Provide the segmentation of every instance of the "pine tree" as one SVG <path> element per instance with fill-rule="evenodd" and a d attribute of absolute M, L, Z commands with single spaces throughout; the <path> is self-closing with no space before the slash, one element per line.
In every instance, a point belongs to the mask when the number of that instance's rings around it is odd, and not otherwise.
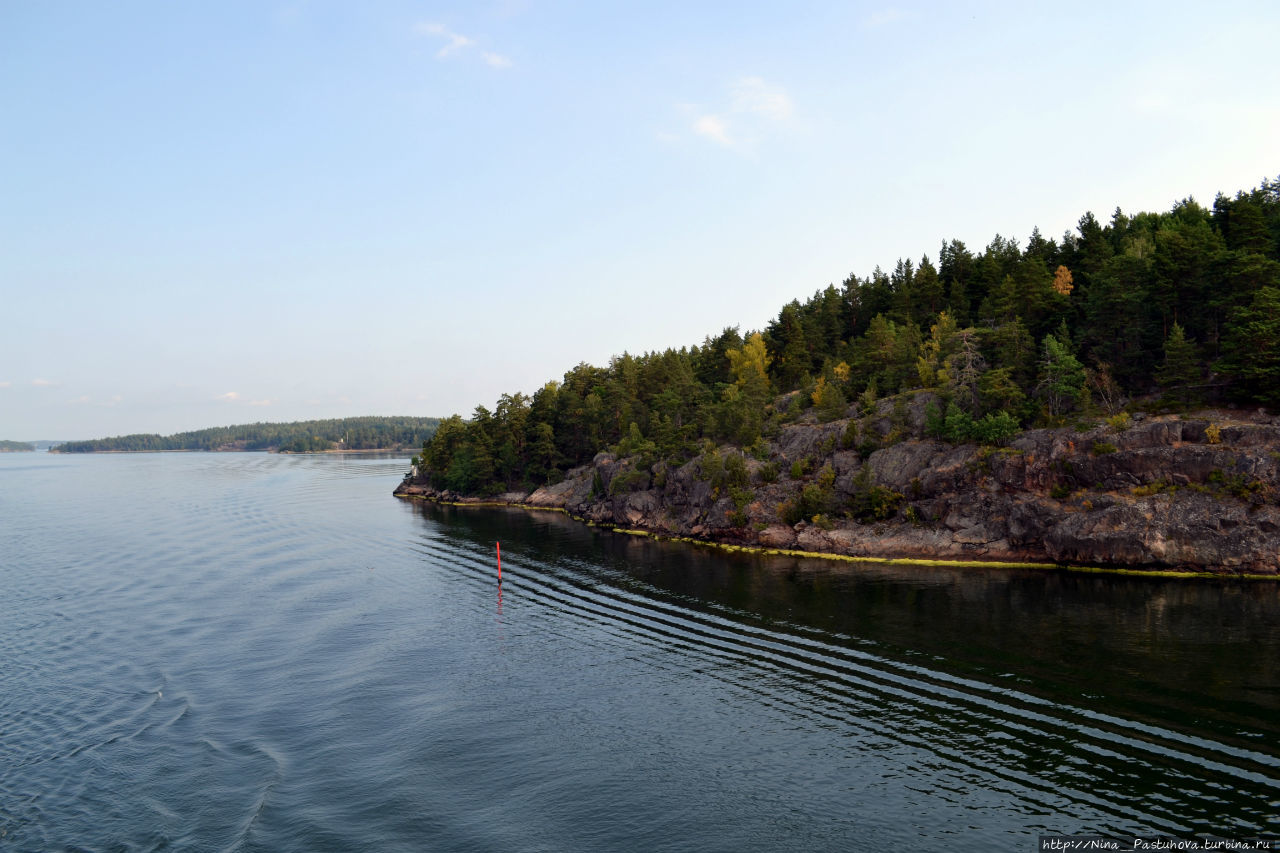
<path fill-rule="evenodd" d="M 1248 306 L 1233 312 L 1224 344 L 1224 359 L 1220 366 L 1223 372 L 1233 377 L 1236 382 L 1233 392 L 1237 397 L 1259 401 L 1271 406 L 1280 406 L 1280 289 L 1268 287 L 1258 291 Z"/>
<path fill-rule="evenodd" d="M 815 406 L 820 422 L 829 422 L 844 417 L 849 404 L 837 381 L 828 381 L 826 375 L 819 378 L 811 398 Z"/>
<path fill-rule="evenodd" d="M 1051 335 L 1046 335 L 1043 342 L 1039 387 L 1049 414 L 1056 417 L 1069 411 L 1083 401 L 1087 393 L 1085 385 L 1086 375 L 1084 368 L 1067 347 Z"/>
<path fill-rule="evenodd" d="M 1175 322 L 1172 326 L 1164 346 L 1164 363 L 1155 376 L 1163 389 L 1165 399 L 1185 407 L 1199 402 L 1201 398 L 1197 387 L 1201 378 L 1201 373 L 1196 342 L 1186 339 L 1182 326 Z"/>

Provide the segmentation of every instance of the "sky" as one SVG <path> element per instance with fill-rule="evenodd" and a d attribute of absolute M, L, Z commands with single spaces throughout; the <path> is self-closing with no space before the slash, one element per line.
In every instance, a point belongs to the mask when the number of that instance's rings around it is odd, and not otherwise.
<path fill-rule="evenodd" d="M 693 345 L 729 326 L 761 330 L 789 300 L 938 250 L 950 238 L 980 250 L 994 237 L 1062 236 L 1086 212 L 1164 210 L 1189 195 L 1203 203 L 1280 175 L 1280 4 L 1272 2 L 939 3 L 883 2 L 359 2 L 0 2 L 0 440 L 78 439 L 244 423 L 367 415 L 466 415 L 505 392 L 532 392 L 580 362 L 605 365 L 613 355 Z"/>

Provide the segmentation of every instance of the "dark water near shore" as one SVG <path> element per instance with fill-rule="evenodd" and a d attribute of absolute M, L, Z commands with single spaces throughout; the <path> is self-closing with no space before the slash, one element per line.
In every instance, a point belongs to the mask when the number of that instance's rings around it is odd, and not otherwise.
<path fill-rule="evenodd" d="M 745 555 L 608 533 L 547 513 L 429 507 L 391 498 L 405 459 L 249 454 L 160 454 L 63 457 L 26 454 L 0 460 L 0 850 L 395 851 L 448 850 L 1033 850 L 1038 832 L 1089 832 L 1245 835 L 1280 832 L 1280 583 L 1149 579 L 1036 571 L 881 567 Z M 495 578 L 494 541 L 502 541 L 503 583 Z"/>

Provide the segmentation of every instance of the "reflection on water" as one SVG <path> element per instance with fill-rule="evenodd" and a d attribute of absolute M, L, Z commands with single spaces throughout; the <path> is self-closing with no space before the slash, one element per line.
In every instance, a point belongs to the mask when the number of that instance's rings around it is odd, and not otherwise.
<path fill-rule="evenodd" d="M 41 459 L 41 466 L 0 465 L 0 516 L 6 547 L 0 574 L 0 849 L 344 850 L 863 849 L 945 844 L 953 850 L 1029 849 L 1041 830 L 1244 834 L 1280 830 L 1280 584 L 1131 578 L 1047 571 L 866 565 L 744 554 L 610 533 L 550 513 L 434 507 L 390 498 L 404 458 L 151 454 Z"/>
<path fill-rule="evenodd" d="M 674 608 L 684 629 L 692 611 L 729 627 L 723 647 L 774 673 L 789 672 L 825 699 L 870 704 L 879 721 L 905 710 L 893 735 L 943 754 L 958 741 L 957 760 L 1062 793 L 1073 789 L 1088 803 L 1103 793 L 1122 806 L 1115 829 L 1131 829 L 1141 811 L 1133 803 L 1151 803 L 1143 820 L 1167 831 L 1223 831 L 1224 792 L 1234 790 L 1236 806 L 1253 815 L 1237 822 L 1240 829 L 1276 827 L 1276 737 L 1280 732 L 1280 585 L 1270 583 L 1142 578 L 1052 571 L 840 563 L 828 560 L 735 553 L 591 529 L 553 513 L 423 506 L 420 513 L 478 542 L 496 535 L 519 540 L 539 567 L 579 567 L 582 552 L 595 553 L 593 577 L 640 597 L 650 615 L 659 600 Z M 693 630 L 698 644 L 717 643 L 700 627 Z"/>

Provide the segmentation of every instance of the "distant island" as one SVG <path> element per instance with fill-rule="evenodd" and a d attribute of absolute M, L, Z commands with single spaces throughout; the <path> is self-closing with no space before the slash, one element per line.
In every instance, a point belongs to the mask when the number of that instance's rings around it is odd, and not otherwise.
<path fill-rule="evenodd" d="M 439 418 L 398 416 L 388 417 L 361 417 L 279 423 L 259 423 L 212 428 L 163 436 L 156 434 L 136 434 L 85 441 L 69 441 L 51 448 L 49 452 L 62 453 L 185 451 L 269 451 L 291 453 L 343 451 L 398 450 L 418 447 L 433 435 L 439 423 Z"/>
<path fill-rule="evenodd" d="M 1280 569 L 1280 419 L 1272 416 L 1280 407 L 1280 181 L 1279 177 L 1231 197 L 1219 193 L 1210 209 L 1187 197 L 1163 213 L 1113 214 L 1108 224 L 1087 213 L 1058 241 L 1033 230 L 1025 246 L 999 235 L 976 253 L 957 240 L 942 243 L 936 265 L 928 255 L 818 290 L 809 300 L 788 302 L 764 330 L 743 334 L 733 327 L 692 347 L 614 357 L 606 368 L 582 363 L 531 395 L 505 393 L 494 408 L 444 419 L 396 493 L 445 502 L 491 502 L 561 509 L 589 521 L 662 535 L 849 557 L 986 560 L 1275 575 Z"/>
<path fill-rule="evenodd" d="M 0 440 L 0 453 L 13 452 L 34 452 L 37 448 L 33 443 L 7 440 Z"/>

